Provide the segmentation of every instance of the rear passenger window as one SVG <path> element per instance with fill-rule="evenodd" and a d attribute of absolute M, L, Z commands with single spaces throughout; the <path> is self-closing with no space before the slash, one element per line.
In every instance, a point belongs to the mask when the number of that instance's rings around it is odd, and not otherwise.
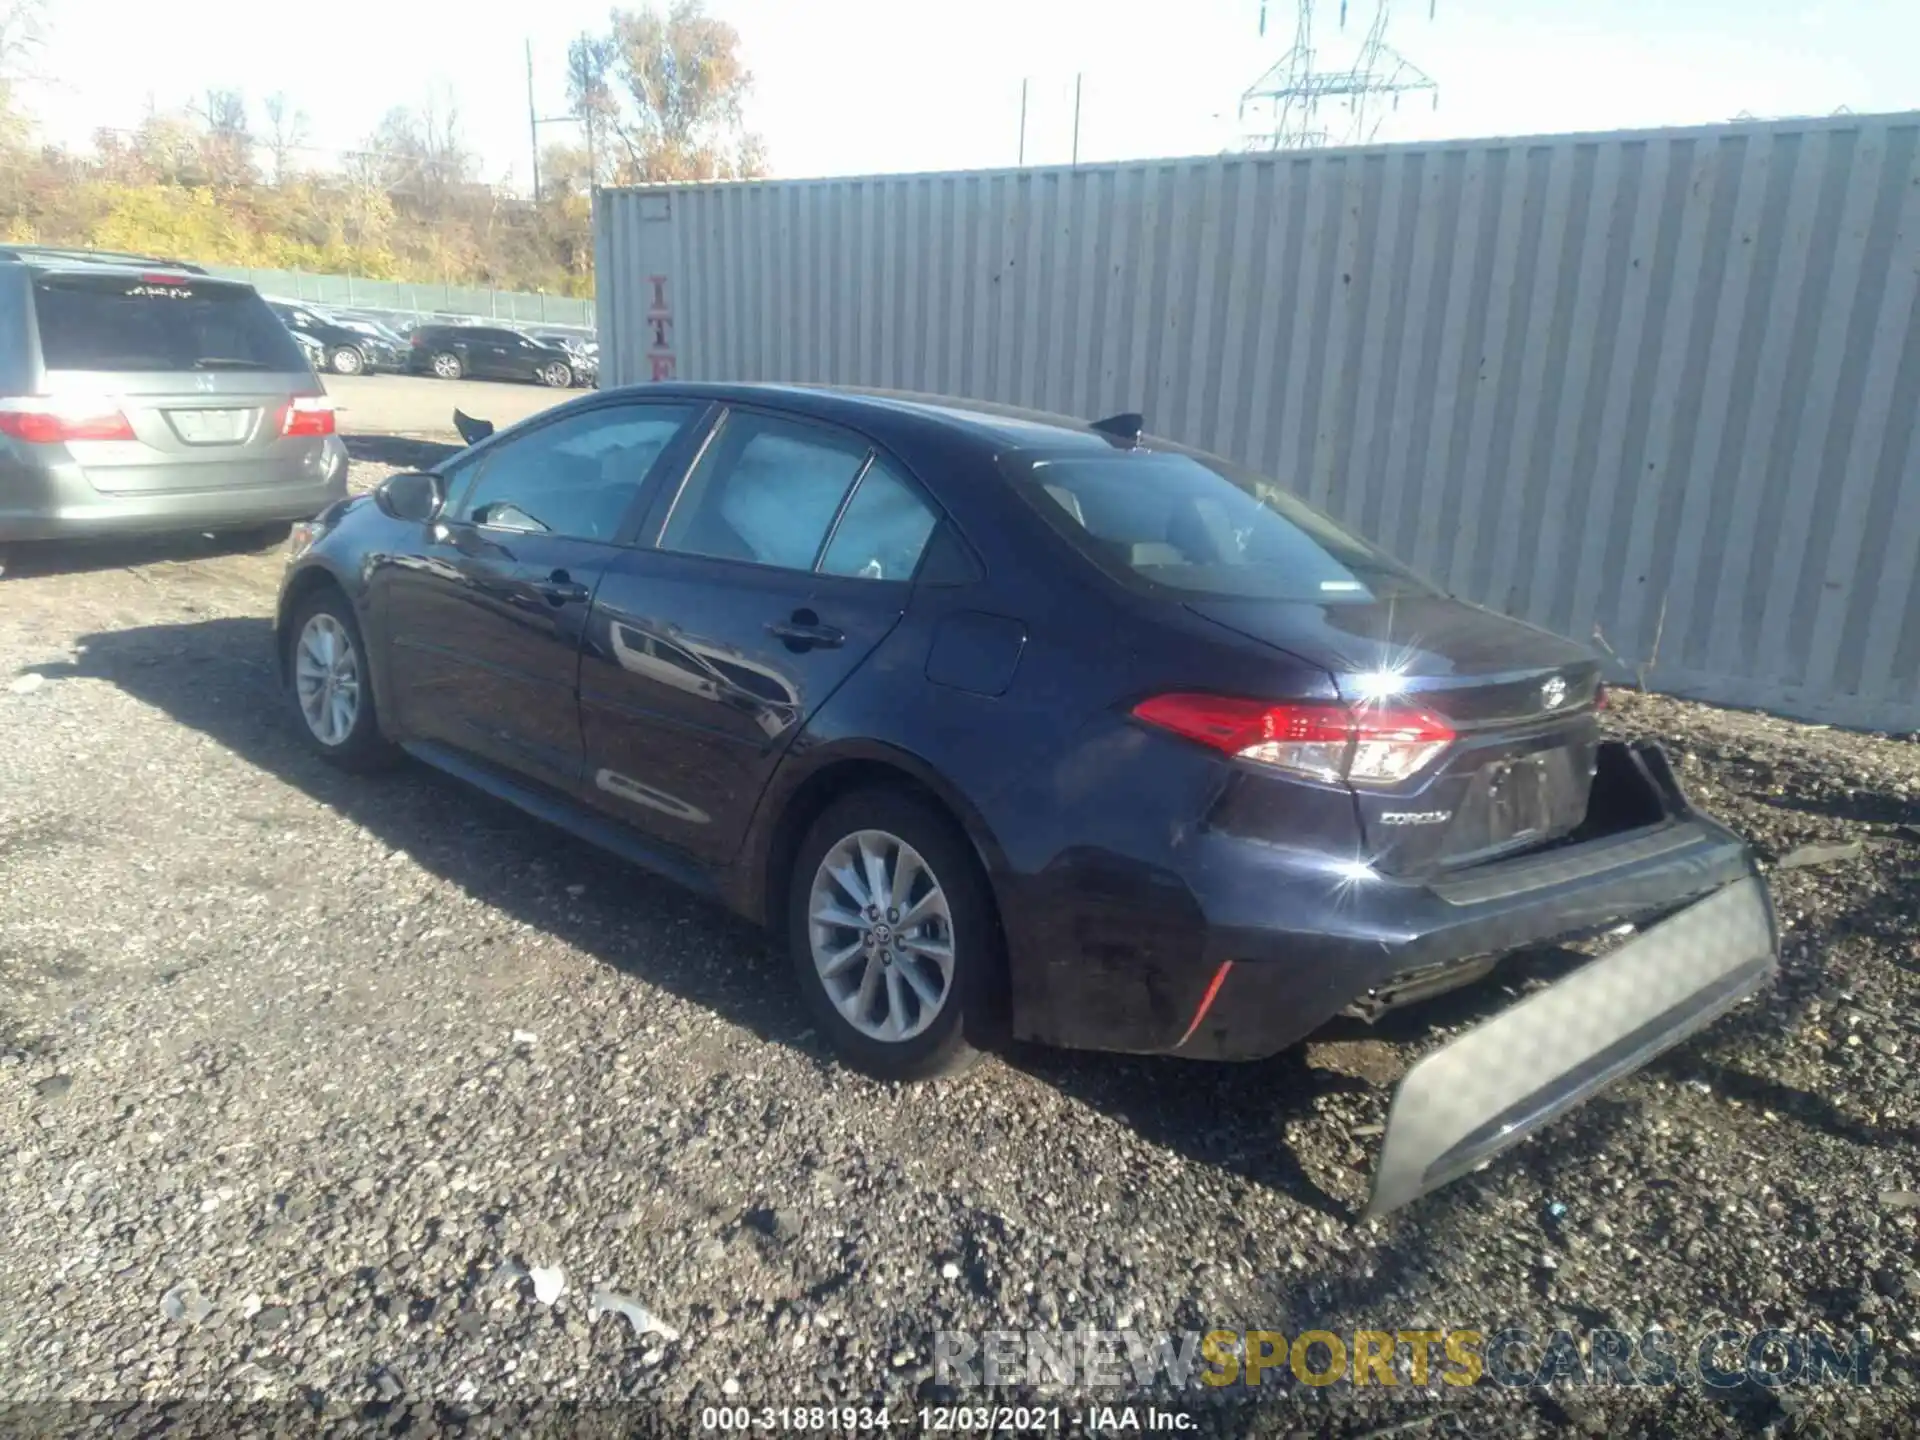
<path fill-rule="evenodd" d="M 750 413 L 729 414 L 676 499 L 659 541 L 662 550 L 811 571 L 848 490 L 871 451 L 865 440 L 839 430 Z"/>
<path fill-rule="evenodd" d="M 911 580 L 933 529 L 936 515 L 913 486 L 877 457 L 862 477 L 837 526 L 820 568 L 826 574 L 887 580 Z"/>

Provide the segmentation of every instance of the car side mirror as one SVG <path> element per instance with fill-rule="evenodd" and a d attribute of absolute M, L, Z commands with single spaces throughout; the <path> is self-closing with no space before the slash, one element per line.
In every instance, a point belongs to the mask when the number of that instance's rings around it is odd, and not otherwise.
<path fill-rule="evenodd" d="M 373 491 L 375 503 L 382 512 L 394 519 L 414 523 L 428 523 L 438 515 L 444 500 L 442 482 L 438 476 L 424 472 L 401 472 L 390 476 Z"/>

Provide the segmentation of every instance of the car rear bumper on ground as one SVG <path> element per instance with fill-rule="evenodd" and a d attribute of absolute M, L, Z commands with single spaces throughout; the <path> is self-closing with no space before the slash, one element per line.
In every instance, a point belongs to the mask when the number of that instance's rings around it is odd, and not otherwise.
<path fill-rule="evenodd" d="M 1776 966 L 1777 939 L 1772 911 L 1750 849 L 1740 838 L 1690 807 L 1657 746 L 1604 743 L 1600 779 L 1613 813 L 1625 822 L 1540 852 L 1423 881 L 1398 880 L 1365 866 L 1210 831 L 1187 839 L 1179 874 L 1199 938 L 1182 953 L 1164 945 L 1148 974 L 1043 962 L 1045 1015 L 1022 1032 L 1081 1047 L 1251 1061 L 1283 1051 L 1342 1014 L 1387 1008 L 1475 980 L 1501 958 L 1637 926 L 1643 933 L 1420 1061 L 1399 1088 L 1373 1211 L 1380 1214 L 1468 1169 L 1704 1025 L 1765 982 Z"/>
<path fill-rule="evenodd" d="M 339 437 L 330 437 L 307 460 L 293 464 L 280 460 L 218 467 L 222 484 L 197 487 L 111 493 L 96 489 L 79 465 L 9 466 L 0 471 L 0 542 L 82 538 L 235 528 L 311 516 L 346 494 L 347 454 Z"/>
<path fill-rule="evenodd" d="M 1469 1171 L 1700 1029 L 1764 985 L 1776 970 L 1777 932 L 1765 883 L 1753 874 L 1674 914 L 1617 950 L 1519 1002 L 1418 1061 L 1401 1080 L 1392 1102 L 1366 1217 L 1376 1218 Z"/>

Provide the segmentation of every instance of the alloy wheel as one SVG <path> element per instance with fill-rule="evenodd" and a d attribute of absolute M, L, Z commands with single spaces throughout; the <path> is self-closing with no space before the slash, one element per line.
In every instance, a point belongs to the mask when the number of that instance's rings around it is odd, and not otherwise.
<path fill-rule="evenodd" d="M 571 372 L 567 366 L 559 362 L 554 362 L 546 367 L 544 374 L 545 383 L 552 388 L 565 388 L 570 386 L 572 378 Z"/>
<path fill-rule="evenodd" d="M 949 899 L 927 861 L 912 847 L 885 830 L 862 830 L 844 837 L 823 856 L 812 883 L 808 906 L 810 947 L 814 966 L 829 999 L 843 1018 L 865 1037 L 889 1043 L 911 1040 L 935 1021 L 951 994 L 954 969 L 954 935 Z"/>
<path fill-rule="evenodd" d="M 359 712 L 361 679 L 357 655 L 348 631 L 336 617 L 324 611 L 313 615 L 305 624 L 296 646 L 294 679 L 300 707 L 310 731 L 321 744 L 332 747 L 344 744 L 352 734 Z"/>
<path fill-rule="evenodd" d="M 433 357 L 432 368 L 436 376 L 443 379 L 457 379 L 460 372 L 460 364 L 456 356 L 443 353 Z"/>

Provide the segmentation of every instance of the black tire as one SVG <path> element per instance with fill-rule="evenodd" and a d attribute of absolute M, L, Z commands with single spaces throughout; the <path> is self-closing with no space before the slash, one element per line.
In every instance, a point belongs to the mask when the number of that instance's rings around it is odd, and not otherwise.
<path fill-rule="evenodd" d="M 971 846 L 951 820 L 933 805 L 905 791 L 885 788 L 854 791 L 832 802 L 812 824 L 797 850 L 789 888 L 787 937 L 798 985 L 816 1022 L 845 1060 L 871 1076 L 889 1081 L 918 1081 L 957 1075 L 975 1065 L 994 1036 L 999 1006 L 994 992 L 1002 976 L 1000 930 L 987 879 Z M 932 1021 L 911 1038 L 889 1042 L 861 1032 L 838 1009 L 814 960 L 810 911 L 815 878 L 825 857 L 843 840 L 862 831 L 884 831 L 916 851 L 944 893 L 951 922 L 952 975 L 944 998 Z"/>
<path fill-rule="evenodd" d="M 334 373 L 345 375 L 360 375 L 367 369 L 364 355 L 355 347 L 348 345 L 341 345 L 332 350 L 329 355 L 329 366 Z"/>
<path fill-rule="evenodd" d="M 367 649 L 351 604 L 339 590 L 329 585 L 310 594 L 298 604 L 287 633 L 286 688 L 289 708 L 299 733 L 309 749 L 329 763 L 354 773 L 381 769 L 397 760 L 398 751 L 380 732 L 376 699 L 371 681 Z M 330 617 L 350 643 L 357 665 L 357 703 L 351 726 L 339 741 L 331 743 L 317 733 L 303 706 L 301 679 L 299 675 L 301 643 L 311 622 L 322 615 Z"/>
<path fill-rule="evenodd" d="M 458 380 L 464 378 L 464 365 L 457 354 L 447 351 L 434 353 L 430 362 L 431 373 L 438 378 L 446 380 Z"/>

